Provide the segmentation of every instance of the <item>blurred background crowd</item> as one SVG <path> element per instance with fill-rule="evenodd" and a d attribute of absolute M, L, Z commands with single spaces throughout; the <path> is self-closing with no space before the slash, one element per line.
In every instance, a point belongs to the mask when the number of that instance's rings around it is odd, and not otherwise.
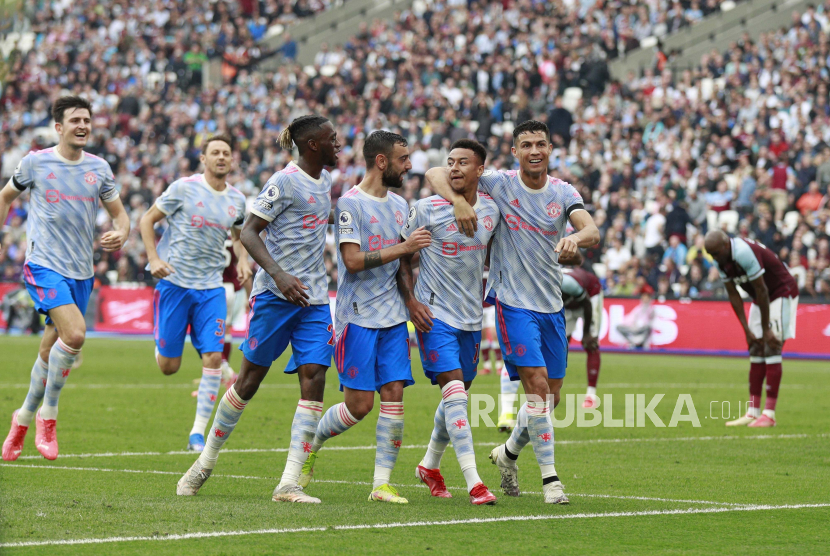
<path fill-rule="evenodd" d="M 612 79 L 606 64 L 648 37 L 662 37 L 719 9 L 717 0 L 612 2 L 584 0 L 474 2 L 419 0 L 390 20 L 365 22 L 344 46 L 320 47 L 312 66 L 296 64 L 297 45 L 289 38 L 281 48 L 267 52 L 257 44 L 272 24 L 289 25 L 333 4 L 318 0 L 159 0 L 147 2 L 69 0 L 29 3 L 30 9 L 5 22 L 3 30 L 35 32 L 34 49 L 10 48 L 0 71 L 0 176 L 5 184 L 24 154 L 55 143 L 49 106 L 62 93 L 82 94 L 94 102 L 93 135 L 88 150 L 110 162 L 133 224 L 133 235 L 123 251 L 108 255 L 95 246 L 96 275 L 100 282 L 151 282 L 138 232 L 138 219 L 173 180 L 199 171 L 200 144 L 210 135 L 226 130 L 234 137 L 236 166 L 228 180 L 253 200 L 263 183 L 290 160 L 292 154 L 277 147 L 277 135 L 294 117 L 315 111 L 333 120 L 345 147 L 333 172 L 333 201 L 362 179 L 361 141 L 368 132 L 385 127 L 408 138 L 413 166 L 402 194 L 410 202 L 431 194 L 422 177 L 428 168 L 444 164 L 449 144 L 458 138 L 476 138 L 487 146 L 491 169 L 516 168 L 511 152 L 513 126 L 530 118 L 548 123 L 554 146 L 549 173 L 577 186 L 600 228 L 603 240 L 586 254 L 586 262 L 599 276 L 608 295 L 636 295 L 650 288 L 662 299 L 724 297 L 724 288 L 702 243 L 702 233 L 715 227 L 762 242 L 776 252 L 797 279 L 803 298 L 830 300 L 830 214 L 827 191 L 830 180 L 830 1 L 793 15 L 791 26 L 752 39 L 739 36 L 724 52 L 712 51 L 690 68 L 670 70 L 672 53 L 659 51 L 651 67 L 622 81 Z M 21 281 L 28 205 L 24 195 L 3 224 L 0 281 Z M 205 86 L 202 73 L 205 60 L 222 59 L 222 86 Z M 332 289 L 336 283 L 333 237 L 326 251 Z M 261 62 L 279 60 L 277 71 L 261 70 Z M 101 232 L 110 225 L 102 212 Z"/>

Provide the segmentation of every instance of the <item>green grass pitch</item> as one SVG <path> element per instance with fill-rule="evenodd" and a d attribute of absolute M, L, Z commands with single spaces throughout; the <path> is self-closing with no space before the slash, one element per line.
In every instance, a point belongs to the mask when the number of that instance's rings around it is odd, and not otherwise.
<path fill-rule="evenodd" d="M 61 399 L 57 432 L 62 456 L 50 463 L 36 453 L 33 426 L 19 461 L 0 464 L 0 554 L 403 554 L 516 554 L 525 546 L 539 553 L 801 553 L 830 554 L 830 364 L 786 360 L 775 429 L 726 429 L 722 417 L 729 401 L 733 418 L 746 395 L 747 359 L 738 359 L 604 354 L 598 393 L 614 395 L 614 417 L 623 419 L 625 394 L 665 395 L 655 412 L 668 425 L 679 394 L 690 394 L 702 426 L 681 421 L 676 428 L 639 427 L 557 428 L 557 470 L 572 501 L 569 506 L 544 505 L 538 468 L 530 446 L 519 456 L 521 498 L 501 496 L 497 471 L 486 456 L 506 436 L 482 425 L 473 430 L 480 476 L 499 498 L 497 506 L 471 507 L 452 448 L 441 465 L 454 499 L 432 499 L 413 474 L 428 442 L 439 391 L 426 383 L 414 350 L 413 371 L 417 383 L 405 392 L 406 421 L 404 445 L 392 478 L 410 505 L 392 506 L 367 502 L 374 462 L 375 411 L 351 431 L 329 442 L 321 453 L 309 492 L 323 500 L 320 506 L 277 504 L 269 499 L 284 466 L 293 415 L 299 391 L 296 379 L 280 372 L 286 359 L 278 361 L 222 452 L 213 475 L 196 498 L 176 497 L 175 483 L 196 457 L 183 452 L 197 404 L 191 394 L 201 365 L 189 347 L 180 373 L 166 378 L 154 367 L 152 342 L 90 339 L 84 348 L 84 365 L 72 373 Z M 36 349 L 37 338 L 1 338 L 0 411 L 4 435 L 11 412 L 23 402 Z M 563 394 L 576 394 L 578 406 L 585 387 L 584 355 L 573 353 Z M 492 375 L 477 378 L 472 393 L 498 395 L 498 378 Z M 342 400 L 335 371 L 329 370 L 325 407 Z M 137 538 L 96 544 L 55 544 L 62 540 Z M 235 351 L 231 361 L 238 366 L 241 356 Z"/>

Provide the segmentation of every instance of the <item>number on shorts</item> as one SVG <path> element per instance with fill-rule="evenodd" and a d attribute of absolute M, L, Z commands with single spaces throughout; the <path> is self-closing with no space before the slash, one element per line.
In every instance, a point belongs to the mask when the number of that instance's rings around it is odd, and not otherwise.
<path fill-rule="evenodd" d="M 216 336 L 224 336 L 225 334 L 225 321 L 222 319 L 216 319 L 217 325 L 217 330 L 215 333 Z"/>
<path fill-rule="evenodd" d="M 406 340 L 407 346 L 407 350 L 408 358 L 411 362 L 411 349 L 410 340 L 408 337 Z"/>
<path fill-rule="evenodd" d="M 327 330 L 331 333 L 331 337 L 329 341 L 328 340 L 328 345 L 332 345 L 332 346 L 336 345 L 335 334 L 334 328 L 332 324 L 328 325 Z"/>
<path fill-rule="evenodd" d="M 479 348 L 480 344 L 476 342 L 475 347 L 475 351 L 474 355 L 473 364 L 477 364 L 479 359 Z"/>

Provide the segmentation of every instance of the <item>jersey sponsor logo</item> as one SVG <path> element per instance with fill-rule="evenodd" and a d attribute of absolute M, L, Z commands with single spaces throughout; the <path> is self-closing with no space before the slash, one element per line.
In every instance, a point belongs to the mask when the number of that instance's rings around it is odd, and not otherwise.
<path fill-rule="evenodd" d="M 369 223 L 379 223 L 379 220 L 373 215 L 371 218 Z"/>
<path fill-rule="evenodd" d="M 311 204 L 316 204 L 316 201 L 313 195 L 311 195 L 308 200 L 308 203 Z"/>
<path fill-rule="evenodd" d="M 275 184 L 272 184 L 265 190 L 264 195 L 265 199 L 272 201 L 276 200 L 279 197 L 280 193 L 279 187 Z"/>
<path fill-rule="evenodd" d="M 494 224 L 492 219 L 490 216 L 486 216 L 482 221 L 482 222 L 484 226 L 487 231 L 492 231 L 494 227 Z"/>
<path fill-rule="evenodd" d="M 515 199 L 511 201 L 510 200 L 509 204 L 517 208 L 520 208 L 520 204 L 518 199 Z"/>
<path fill-rule="evenodd" d="M 458 230 L 458 229 L 455 223 L 451 223 L 446 229 L 446 231 L 451 232 L 457 232 Z"/>
<path fill-rule="evenodd" d="M 54 172 L 51 172 L 47 177 L 46 179 L 48 180 L 52 180 L 57 179 L 56 174 L 55 176 Z"/>
<path fill-rule="evenodd" d="M 63 194 L 56 190 L 52 189 L 46 191 L 45 196 L 48 203 L 57 203 L 61 201 L 71 201 L 94 202 L 96 198 L 78 195 L 69 195 Z"/>
<path fill-rule="evenodd" d="M 311 214 L 303 217 L 303 229 L 315 229 L 319 225 L 328 225 L 328 218 L 321 218 L 316 215 Z"/>
<path fill-rule="evenodd" d="M 256 201 L 255 205 L 260 208 L 264 210 L 271 210 L 273 206 L 271 202 L 267 201 L 264 199 L 260 199 Z"/>
<path fill-rule="evenodd" d="M 350 226 L 353 220 L 351 213 L 347 211 L 342 211 L 339 216 L 339 224 L 342 226 Z"/>
<path fill-rule="evenodd" d="M 516 347 L 516 354 L 521 357 L 525 355 L 527 351 L 525 345 L 523 344 L 518 344 Z"/>
<path fill-rule="evenodd" d="M 558 231 L 554 230 L 544 230 L 524 222 L 519 216 L 509 214 L 505 214 L 504 217 L 509 229 L 515 231 L 520 230 L 520 229 L 540 234 L 544 236 L 554 236 L 558 235 Z"/>
<path fill-rule="evenodd" d="M 93 185 L 97 184 L 98 179 L 96 175 L 91 171 L 84 174 L 84 180 L 88 185 Z"/>
<path fill-rule="evenodd" d="M 555 202 L 550 202 L 546 207 L 546 211 L 548 215 L 552 218 L 557 218 L 561 215 L 562 209 L 561 205 Z"/>
<path fill-rule="evenodd" d="M 237 215 L 237 211 L 236 207 L 232 206 L 229 206 L 228 209 L 228 213 L 230 217 L 236 217 Z"/>
<path fill-rule="evenodd" d="M 442 254 L 449 256 L 456 256 L 458 253 L 458 246 L 457 242 L 443 242 L 442 249 Z"/>
<path fill-rule="evenodd" d="M 374 235 L 370 236 L 368 242 L 370 251 L 378 250 L 382 248 L 383 241 L 380 235 Z"/>
<path fill-rule="evenodd" d="M 54 190 L 47 190 L 45 196 L 48 203 L 55 203 L 59 202 L 60 198 L 60 194 L 59 191 L 52 189 Z"/>
<path fill-rule="evenodd" d="M 193 215 L 191 219 L 191 226 L 194 227 L 198 228 L 202 228 L 205 222 L 205 221 L 204 217 L 197 215 Z"/>
<path fill-rule="evenodd" d="M 399 226 L 402 226 L 404 223 L 404 219 L 403 215 L 401 211 L 396 211 L 395 215 L 396 221 Z"/>
<path fill-rule="evenodd" d="M 199 201 L 196 206 L 199 208 L 204 208 L 204 206 L 203 202 Z"/>

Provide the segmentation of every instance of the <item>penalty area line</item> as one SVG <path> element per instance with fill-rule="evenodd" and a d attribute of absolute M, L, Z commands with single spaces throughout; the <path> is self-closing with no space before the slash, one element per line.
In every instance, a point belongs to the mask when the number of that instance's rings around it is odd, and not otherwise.
<path fill-rule="evenodd" d="M 367 524 L 339 525 L 324 527 L 279 528 L 242 531 L 221 531 L 149 536 L 133 536 L 39 541 L 9 542 L 0 544 L 0 548 L 97 544 L 150 541 L 172 541 L 209 538 L 315 532 L 375 530 L 415 527 L 458 525 L 470 525 L 522 521 L 551 521 L 556 520 L 666 516 L 709 514 L 744 511 L 769 511 L 793 509 L 830 508 L 830 503 L 813 504 L 771 505 L 751 505 L 735 507 L 700 508 L 622 512 L 583 513 L 548 515 L 531 515 L 462 519 L 438 521 L 419 521 Z"/>

